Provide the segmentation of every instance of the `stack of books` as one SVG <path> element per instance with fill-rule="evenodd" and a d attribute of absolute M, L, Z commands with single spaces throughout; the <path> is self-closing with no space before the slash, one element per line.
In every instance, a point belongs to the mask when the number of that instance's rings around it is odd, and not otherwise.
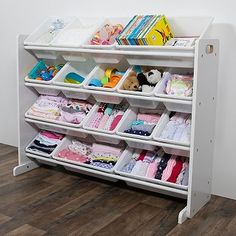
<path fill-rule="evenodd" d="M 165 16 L 163 15 L 135 15 L 126 26 L 121 33 L 117 36 L 116 40 L 119 45 L 165 45 L 165 43 L 169 40 L 174 37 L 173 33 L 169 24 Z"/>

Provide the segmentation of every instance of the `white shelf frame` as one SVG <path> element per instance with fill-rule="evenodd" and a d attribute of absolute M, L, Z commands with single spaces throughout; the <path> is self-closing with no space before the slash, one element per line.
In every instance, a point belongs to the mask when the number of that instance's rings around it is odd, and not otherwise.
<path fill-rule="evenodd" d="M 18 93 L 19 147 L 18 150 L 19 154 L 18 165 L 14 168 L 13 173 L 15 176 L 33 169 L 39 167 L 41 163 L 45 163 L 56 166 L 57 165 L 63 165 L 66 169 L 84 174 L 94 176 L 112 181 L 123 180 L 129 185 L 136 187 L 177 197 L 186 198 L 187 202 L 185 208 L 179 212 L 178 223 L 183 223 L 187 218 L 191 218 L 210 200 L 211 192 L 211 177 L 214 139 L 214 132 L 217 83 L 219 40 L 207 40 L 202 37 L 197 42 L 194 48 L 187 49 L 177 48 L 158 47 L 156 51 L 114 50 L 101 50 L 46 47 L 24 46 L 23 42 L 27 35 L 20 35 L 18 39 L 18 73 L 17 77 Z M 192 119 L 191 142 L 190 147 L 152 141 L 147 141 L 102 133 L 95 134 L 106 137 L 111 137 L 126 141 L 133 141 L 166 147 L 189 151 L 190 155 L 189 159 L 190 163 L 188 191 L 138 180 L 114 174 L 107 173 L 43 157 L 36 155 L 25 153 L 25 147 L 37 133 L 34 124 L 41 124 L 56 128 L 61 128 L 78 132 L 90 134 L 94 134 L 94 131 L 73 128 L 46 122 L 29 119 L 25 119 L 24 114 L 36 99 L 38 95 L 33 87 L 41 87 L 48 88 L 48 85 L 25 83 L 24 78 L 39 58 L 49 55 L 55 56 L 64 54 L 73 55 L 74 58 L 82 56 L 97 57 L 110 57 L 118 60 L 122 57 L 129 57 L 137 58 L 144 61 L 143 65 L 151 65 L 155 63 L 161 66 L 172 66 L 179 67 L 194 68 L 194 95 L 192 101 L 185 101 L 178 99 L 173 99 L 154 97 L 146 97 L 100 91 L 81 89 L 70 88 L 61 86 L 50 85 L 53 89 L 73 91 L 111 96 L 128 97 L 136 99 L 154 100 L 165 103 L 186 105 L 191 106 L 192 112 Z M 213 52 L 209 54 L 207 49 L 209 45 L 213 46 Z"/>

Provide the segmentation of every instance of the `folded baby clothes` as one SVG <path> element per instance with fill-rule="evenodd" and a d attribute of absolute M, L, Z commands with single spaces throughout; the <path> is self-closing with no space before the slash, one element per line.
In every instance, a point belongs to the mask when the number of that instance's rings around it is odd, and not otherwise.
<path fill-rule="evenodd" d="M 188 75 L 181 75 L 175 74 L 171 75 L 169 72 L 165 72 L 163 77 L 166 78 L 167 78 L 165 90 L 166 94 L 171 95 L 184 97 L 188 97 L 192 96 L 193 88 L 193 77 Z"/>
<path fill-rule="evenodd" d="M 183 163 L 182 168 L 177 178 L 176 183 L 177 184 L 182 184 L 182 182 L 184 178 L 185 173 L 189 164 L 186 159 Z"/>
<path fill-rule="evenodd" d="M 165 168 L 162 174 L 161 180 L 163 181 L 167 181 L 170 177 L 172 173 L 173 169 L 176 164 L 176 156 L 172 155 L 170 159 L 169 159 Z"/>
<path fill-rule="evenodd" d="M 191 131 L 191 116 L 190 114 L 182 113 L 175 113 L 175 115 L 171 117 L 169 121 L 164 128 L 161 133 L 160 138 L 165 139 L 173 140 L 186 143 L 188 144 L 190 143 Z"/>
<path fill-rule="evenodd" d="M 171 156 L 170 154 L 164 154 L 162 158 L 161 159 L 160 163 L 159 163 L 155 177 L 157 179 L 161 180 L 163 172 L 164 171 Z"/>
<path fill-rule="evenodd" d="M 60 120 L 65 122 L 77 124 L 80 124 L 92 107 L 93 106 L 89 103 L 85 101 L 81 101 L 74 99 L 69 99 L 67 103 L 62 106 L 60 115 Z"/>
<path fill-rule="evenodd" d="M 138 113 L 137 115 L 137 119 L 133 121 L 129 129 L 125 130 L 124 129 L 124 133 L 128 133 L 133 134 L 145 136 L 150 136 L 153 130 L 159 121 L 161 116 L 160 114 L 148 114 Z"/>
<path fill-rule="evenodd" d="M 69 123 L 78 124 L 83 120 L 89 111 L 92 107 L 92 105 L 86 101 L 82 101 L 74 99 L 68 99 L 58 96 L 41 95 L 28 111 L 27 114 L 30 115 L 42 118 L 44 118 L 52 120 L 57 120 Z"/>
<path fill-rule="evenodd" d="M 41 131 L 33 141 L 28 147 L 27 149 L 30 150 L 43 154 L 45 154 L 50 155 L 61 142 L 62 138 L 63 140 L 64 135 L 63 135 L 48 131 Z"/>
<path fill-rule="evenodd" d="M 176 157 L 176 161 L 175 159 L 176 162 L 172 170 L 172 172 L 168 179 L 166 180 L 169 182 L 176 183 L 177 178 L 181 171 L 182 170 L 183 162 L 180 157 Z"/>
<path fill-rule="evenodd" d="M 120 104 L 117 105 L 102 103 L 101 102 L 97 111 L 94 115 L 88 127 L 110 131 L 112 131 L 115 129 L 122 118 L 124 114 L 124 113 L 128 107 L 127 103 L 126 105 Z"/>

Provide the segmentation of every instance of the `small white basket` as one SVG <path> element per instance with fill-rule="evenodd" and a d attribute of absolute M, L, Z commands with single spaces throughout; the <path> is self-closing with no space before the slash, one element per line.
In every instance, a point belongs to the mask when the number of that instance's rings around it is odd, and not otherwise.
<path fill-rule="evenodd" d="M 165 112 L 167 113 L 163 114 L 163 117 L 159 125 L 155 131 L 154 129 L 153 135 L 153 139 L 159 142 L 169 143 L 177 145 L 188 146 L 190 146 L 190 143 L 186 143 L 182 142 L 169 139 L 164 139 L 160 137 L 162 132 L 166 126 L 169 121 L 170 121 L 170 116 L 169 118 L 170 112 Z"/>
<path fill-rule="evenodd" d="M 123 121 L 118 124 L 118 127 L 116 133 L 121 136 L 125 136 L 133 138 L 137 139 L 135 138 L 146 140 L 151 140 L 153 135 L 153 133 L 156 128 L 160 123 L 162 118 L 162 114 L 158 123 L 155 127 L 150 135 L 151 136 L 145 136 L 132 134 L 126 133 L 124 131 L 130 128 L 133 121 L 137 120 L 137 114 L 139 111 L 139 109 L 137 108 L 131 108 L 133 107 L 129 108 L 125 114 Z M 159 112 L 157 111 L 155 112 L 159 114 Z M 148 113 L 148 109 L 146 112 Z M 152 112 L 153 114 L 153 109 Z M 164 113 L 164 110 L 163 111 Z"/>
<path fill-rule="evenodd" d="M 127 148 L 123 153 L 116 165 L 115 168 L 115 173 L 120 175 L 132 178 L 137 179 L 144 181 L 146 181 L 157 184 L 162 185 L 163 185 L 179 189 L 182 189 L 187 190 L 188 188 L 188 186 L 181 185 L 160 180 L 154 178 L 150 178 L 143 176 L 136 175 L 134 174 L 128 173 L 121 171 L 124 166 L 129 163 L 132 158 L 133 153 L 134 149 Z"/>
<path fill-rule="evenodd" d="M 51 154 L 49 154 L 38 151 L 31 150 L 29 147 L 33 144 L 34 140 L 40 135 L 38 134 L 37 134 L 30 143 L 26 146 L 25 150 L 28 154 L 29 153 L 33 154 L 38 155 L 49 158 L 53 156 L 56 151 L 57 153 L 57 151 L 60 147 L 60 146 L 63 142 L 65 139 L 65 137 L 61 140 L 57 146 L 53 151 Z"/>
<path fill-rule="evenodd" d="M 114 170 L 120 158 L 118 160 L 116 164 L 115 164 L 113 168 L 109 169 L 105 169 L 105 168 L 98 167 L 88 164 L 74 161 L 65 159 L 58 157 L 58 153 L 62 150 L 68 147 L 69 143 L 70 145 L 72 141 L 72 138 L 70 137 L 66 137 L 65 139 L 60 146 L 60 148 L 55 152 L 54 153 L 52 157 L 57 160 L 70 163 L 73 164 L 81 166 L 88 168 L 96 169 L 97 170 L 106 172 L 110 173 L 114 172 Z M 120 157 L 123 155 L 121 153 L 121 155 Z"/>
<path fill-rule="evenodd" d="M 90 111 L 83 123 L 83 128 L 89 130 L 95 131 L 95 137 L 97 140 L 96 133 L 96 132 L 100 132 L 110 134 L 115 134 L 118 127 L 119 123 L 123 122 L 125 115 L 128 109 L 125 111 L 123 116 L 114 130 L 107 130 L 95 128 L 90 127 L 90 123 L 91 123 L 94 117 L 94 116 L 97 112 L 99 108 L 100 104 L 101 103 L 96 103 Z"/>
<path fill-rule="evenodd" d="M 35 46 L 50 46 L 51 44 L 54 40 L 65 28 L 67 26 L 73 22 L 76 18 L 77 17 L 50 17 L 40 25 L 25 39 L 24 44 L 24 45 Z M 37 40 L 44 35 L 50 32 L 52 23 L 53 22 L 58 19 L 63 21 L 65 25 L 63 29 L 59 30 L 59 31 L 55 37 L 52 37 L 48 39 L 48 42 L 38 42 Z"/>
<path fill-rule="evenodd" d="M 87 89 L 101 91 L 111 92 L 111 93 L 116 91 L 117 89 L 123 81 L 127 73 L 129 73 L 130 69 L 128 66 L 127 62 L 123 62 L 120 64 L 103 64 L 96 66 L 92 72 L 89 75 L 87 79 L 84 87 Z M 93 78 L 97 78 L 99 79 L 103 77 L 105 73 L 106 68 L 116 68 L 120 71 L 126 71 L 122 78 L 120 80 L 114 88 L 107 88 L 101 87 L 89 86 L 89 84 Z M 112 95 L 112 96 L 100 94 L 93 94 L 94 98 L 99 102 L 107 102 L 115 104 L 120 104 L 120 103 L 123 99 L 124 98 L 120 97 Z"/>

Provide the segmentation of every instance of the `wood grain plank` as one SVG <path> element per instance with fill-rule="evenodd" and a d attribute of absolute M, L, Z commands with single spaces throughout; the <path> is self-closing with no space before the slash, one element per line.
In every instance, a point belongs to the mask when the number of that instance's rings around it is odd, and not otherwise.
<path fill-rule="evenodd" d="M 44 231 L 40 229 L 30 226 L 32 225 L 26 224 L 20 227 L 15 229 L 16 230 L 11 231 L 4 235 L 7 236 L 21 236 L 19 235 L 26 236 L 41 236 L 46 234 L 46 231 Z"/>

